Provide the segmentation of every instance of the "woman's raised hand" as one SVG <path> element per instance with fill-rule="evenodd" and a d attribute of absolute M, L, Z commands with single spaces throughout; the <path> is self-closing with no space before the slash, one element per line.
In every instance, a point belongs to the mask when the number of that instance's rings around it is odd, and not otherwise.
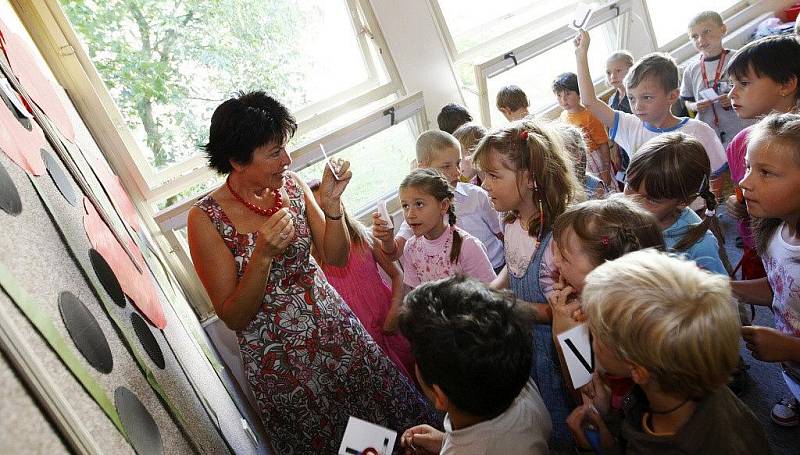
<path fill-rule="evenodd" d="M 329 160 L 331 165 L 325 166 L 322 177 L 318 193 L 320 206 L 327 214 L 338 215 L 340 210 L 340 199 L 352 176 L 349 161 L 341 159 L 333 159 Z M 336 168 L 336 176 L 332 171 L 331 167 Z"/>
<path fill-rule="evenodd" d="M 294 220 L 288 208 L 282 208 L 266 220 L 257 231 L 258 235 L 256 245 L 256 250 L 261 250 L 263 255 L 269 258 L 273 258 L 281 254 L 288 246 L 294 238 L 295 234 Z"/>

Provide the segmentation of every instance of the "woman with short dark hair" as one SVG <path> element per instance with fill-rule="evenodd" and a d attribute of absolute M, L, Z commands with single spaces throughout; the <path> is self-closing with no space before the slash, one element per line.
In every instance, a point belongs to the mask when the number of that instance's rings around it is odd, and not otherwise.
<path fill-rule="evenodd" d="M 200 200 L 188 213 L 188 242 L 195 267 L 220 319 L 237 332 L 243 366 L 269 437 L 277 453 L 336 453 L 350 415 L 401 431 L 420 420 L 435 422 L 430 406 L 373 341 L 345 303 L 327 281 L 311 254 L 312 244 L 319 257 L 329 264 L 345 265 L 351 241 L 343 224 L 340 198 L 352 175 L 347 161 L 339 162 L 338 180 L 327 165 L 323 171 L 318 205 L 308 186 L 287 168 L 292 161 L 284 147 L 296 130 L 296 120 L 280 102 L 258 91 L 239 95 L 222 103 L 212 115 L 209 142 L 205 147 L 211 167 L 228 176 L 225 184 Z"/>

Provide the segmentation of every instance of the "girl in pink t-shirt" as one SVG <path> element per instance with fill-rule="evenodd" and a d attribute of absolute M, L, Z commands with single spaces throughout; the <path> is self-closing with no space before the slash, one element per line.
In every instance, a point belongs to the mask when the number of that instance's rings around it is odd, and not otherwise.
<path fill-rule="evenodd" d="M 488 284 L 495 279 L 496 275 L 488 258 L 484 245 L 477 239 L 455 226 L 456 218 L 453 202 L 454 194 L 447 180 L 437 169 L 416 169 L 404 179 L 399 188 L 399 194 L 405 220 L 415 236 L 406 242 L 401 259 L 404 271 L 404 284 L 413 288 L 424 282 L 442 279 L 460 272 Z M 444 215 L 448 216 L 445 224 Z"/>

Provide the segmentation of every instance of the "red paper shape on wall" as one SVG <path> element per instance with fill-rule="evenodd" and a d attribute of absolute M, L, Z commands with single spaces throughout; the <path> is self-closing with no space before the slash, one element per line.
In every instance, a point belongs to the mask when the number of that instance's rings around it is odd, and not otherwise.
<path fill-rule="evenodd" d="M 143 272 L 139 272 L 131 259 L 114 236 L 110 229 L 101 218 L 93 205 L 88 199 L 84 198 L 85 215 L 84 220 L 84 227 L 91 244 L 103 257 L 114 272 L 123 291 L 148 320 L 157 328 L 162 329 L 166 326 L 166 321 L 160 301 L 152 278 L 145 264 L 140 250 L 129 237 L 127 243 Z"/>

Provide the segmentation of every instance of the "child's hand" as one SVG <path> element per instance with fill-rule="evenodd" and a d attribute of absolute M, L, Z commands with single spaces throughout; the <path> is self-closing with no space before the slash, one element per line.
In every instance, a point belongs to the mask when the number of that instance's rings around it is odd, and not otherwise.
<path fill-rule="evenodd" d="M 381 218 L 379 212 L 373 212 L 372 217 L 373 218 L 372 231 L 373 236 L 379 240 L 385 245 L 389 244 L 394 243 L 394 229 L 388 227 L 388 223 Z"/>
<path fill-rule="evenodd" d="M 747 217 L 748 214 L 746 205 L 738 201 L 738 200 L 735 194 L 728 196 L 725 204 L 728 213 L 735 218 L 740 220 Z"/>
<path fill-rule="evenodd" d="M 726 110 L 727 110 L 731 107 L 732 103 L 730 99 L 728 94 L 723 94 L 718 99 L 722 108 Z"/>
<path fill-rule="evenodd" d="M 611 393 L 605 382 L 597 371 L 593 371 L 591 381 L 580 388 L 581 398 L 584 404 L 590 404 L 594 406 L 596 410 L 603 414 L 607 414 L 610 410 L 611 406 Z"/>
<path fill-rule="evenodd" d="M 383 333 L 387 335 L 393 335 L 397 333 L 399 326 L 398 318 L 399 316 L 398 312 L 397 305 L 392 305 L 387 314 L 384 320 L 382 328 Z"/>
<path fill-rule="evenodd" d="M 439 454 L 442 448 L 444 437 L 444 433 L 428 425 L 419 425 L 406 430 L 401 437 L 401 445 L 405 450 L 405 454 L 409 455 L 414 454 Z"/>
<path fill-rule="evenodd" d="M 576 50 L 576 55 L 587 55 L 590 42 L 590 37 L 587 31 L 580 29 L 578 33 L 573 42 L 575 46 Z"/>
<path fill-rule="evenodd" d="M 582 318 L 583 313 L 580 308 L 580 301 L 574 297 L 575 290 L 570 286 L 565 284 L 562 278 L 554 287 L 554 291 L 549 294 L 547 298 L 552 314 L 552 328 L 554 336 L 564 332 L 580 324 L 577 318 Z"/>
<path fill-rule="evenodd" d="M 583 448 L 588 449 L 592 448 L 584 433 L 584 429 L 587 425 L 591 425 L 599 432 L 601 445 L 607 448 L 614 446 L 614 439 L 602 418 L 592 404 L 584 404 L 574 409 L 565 422 L 575 438 L 577 443 Z"/>
<path fill-rule="evenodd" d="M 712 101 L 708 100 L 700 100 L 700 101 L 695 102 L 693 107 L 696 112 L 701 113 L 706 111 L 712 107 L 713 103 Z"/>
<path fill-rule="evenodd" d="M 800 360 L 800 339 L 792 336 L 786 335 L 775 329 L 761 326 L 743 326 L 741 330 L 747 348 L 755 359 L 767 362 L 792 361 L 796 361 Z"/>

